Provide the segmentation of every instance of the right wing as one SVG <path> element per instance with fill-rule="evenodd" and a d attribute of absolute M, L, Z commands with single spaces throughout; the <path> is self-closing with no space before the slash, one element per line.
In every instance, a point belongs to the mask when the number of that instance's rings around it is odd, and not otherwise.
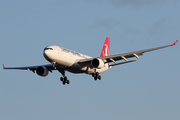
<path fill-rule="evenodd" d="M 55 70 L 52 64 L 43 65 L 35 66 L 19 67 L 6 67 L 3 63 L 3 69 L 15 69 L 24 70 L 28 70 L 29 68 L 29 70 L 34 72 L 38 67 L 43 66 L 47 68 L 49 70 L 47 71 Z"/>
<path fill-rule="evenodd" d="M 103 57 L 94 58 L 84 59 L 79 60 L 78 63 L 85 66 L 89 66 L 91 65 L 91 61 L 94 59 L 99 59 L 103 60 L 104 63 L 108 63 L 113 62 L 114 64 L 109 65 L 112 66 L 113 66 L 127 63 L 136 61 L 140 58 L 138 57 L 144 54 L 143 53 L 152 51 L 168 47 L 173 46 L 179 41 L 177 39 L 176 42 L 173 43 L 173 44 L 165 46 L 155 48 L 144 50 L 138 51 L 127 53 L 115 55 Z M 128 61 L 127 58 L 133 58 L 131 57 L 135 57 L 138 59 L 136 60 L 132 60 Z M 126 62 L 116 63 L 116 61 L 121 60 L 124 59 L 125 61 Z"/>

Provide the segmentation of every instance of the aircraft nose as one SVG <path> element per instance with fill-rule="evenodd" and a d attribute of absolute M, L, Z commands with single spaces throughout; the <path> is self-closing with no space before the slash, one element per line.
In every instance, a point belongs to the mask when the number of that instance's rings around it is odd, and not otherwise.
<path fill-rule="evenodd" d="M 43 54 L 44 58 L 50 62 L 51 62 L 51 55 L 49 50 L 44 50 Z"/>
<path fill-rule="evenodd" d="M 44 50 L 43 53 L 44 56 L 47 56 L 48 54 L 47 50 Z"/>

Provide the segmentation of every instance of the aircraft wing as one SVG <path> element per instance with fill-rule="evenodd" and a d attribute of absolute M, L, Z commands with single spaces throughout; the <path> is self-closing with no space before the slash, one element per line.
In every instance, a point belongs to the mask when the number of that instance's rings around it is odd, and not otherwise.
<path fill-rule="evenodd" d="M 49 71 L 54 70 L 54 68 L 52 64 L 43 65 L 35 66 L 19 67 L 6 67 L 3 63 L 3 69 L 15 69 L 24 70 L 28 70 L 28 69 L 34 72 L 39 66 L 43 66 L 47 68 Z"/>
<path fill-rule="evenodd" d="M 82 59 L 78 61 L 78 63 L 84 65 L 85 67 L 85 65 L 89 66 L 91 65 L 91 61 L 94 59 L 101 59 L 105 62 L 103 63 L 108 63 L 113 62 L 114 64 L 109 65 L 112 66 L 113 66 L 127 63 L 136 61 L 140 58 L 138 57 L 144 54 L 143 53 L 152 51 L 168 47 L 173 46 L 179 41 L 177 39 L 176 42 L 173 43 L 173 44 L 165 46 L 155 48 L 144 50 L 138 51 L 127 53 L 114 55 L 103 57 L 94 58 L 86 59 Z M 136 60 L 132 60 L 128 61 L 127 58 L 133 58 L 131 57 L 135 57 L 137 58 Z M 124 59 L 125 61 L 126 62 L 116 63 L 116 61 L 121 60 Z"/>

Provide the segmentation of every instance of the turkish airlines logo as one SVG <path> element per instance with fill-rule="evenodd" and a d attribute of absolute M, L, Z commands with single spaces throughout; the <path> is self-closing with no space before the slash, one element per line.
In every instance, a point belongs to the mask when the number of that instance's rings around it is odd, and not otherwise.
<path fill-rule="evenodd" d="M 103 56 L 108 56 L 109 54 L 109 49 L 108 45 L 104 44 L 106 45 L 104 45 Z"/>

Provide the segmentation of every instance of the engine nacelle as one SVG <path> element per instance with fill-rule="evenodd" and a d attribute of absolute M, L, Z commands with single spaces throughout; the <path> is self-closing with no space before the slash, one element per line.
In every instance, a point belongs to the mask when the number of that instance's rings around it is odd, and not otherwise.
<path fill-rule="evenodd" d="M 104 67 L 105 65 L 102 59 L 98 59 L 97 58 L 93 59 L 91 63 L 94 68 L 96 68 L 100 69 Z"/>
<path fill-rule="evenodd" d="M 40 76 L 44 76 L 44 77 L 48 75 L 48 70 L 45 66 L 41 66 L 36 69 L 36 73 Z"/>

